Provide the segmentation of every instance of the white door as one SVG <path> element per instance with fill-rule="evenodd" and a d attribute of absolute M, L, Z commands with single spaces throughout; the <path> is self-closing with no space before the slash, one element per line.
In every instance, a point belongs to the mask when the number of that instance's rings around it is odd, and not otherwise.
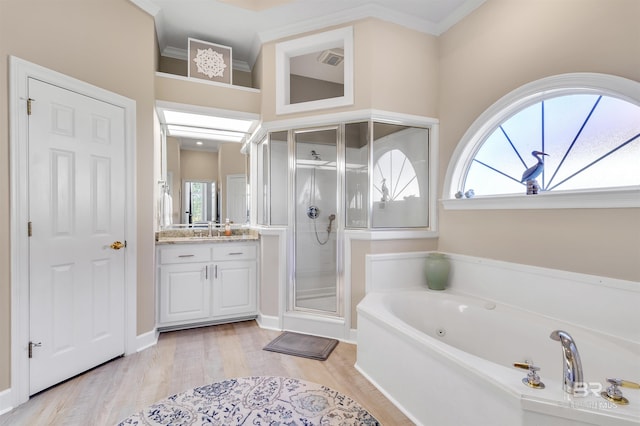
<path fill-rule="evenodd" d="M 221 216 L 221 223 L 225 218 L 229 218 L 231 222 L 243 224 L 247 222 L 247 199 L 246 176 L 242 174 L 235 175 L 227 175 L 227 214 L 224 219 Z"/>
<path fill-rule="evenodd" d="M 124 171 L 125 111 L 120 107 L 30 78 L 29 83 L 29 97 L 33 99 L 29 121 L 29 211 L 32 233 L 30 240 L 30 343 L 32 355 L 29 363 L 31 395 L 124 353 L 124 248 L 110 247 L 117 241 L 124 242 L 125 210 Z"/>

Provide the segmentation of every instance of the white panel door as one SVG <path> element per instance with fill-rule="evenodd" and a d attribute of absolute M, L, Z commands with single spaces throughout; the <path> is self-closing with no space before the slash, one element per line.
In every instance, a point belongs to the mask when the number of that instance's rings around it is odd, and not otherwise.
<path fill-rule="evenodd" d="M 241 174 L 236 175 L 227 175 L 227 214 L 223 219 L 221 216 L 221 222 L 225 220 L 225 218 L 229 218 L 231 222 L 243 224 L 247 222 L 247 199 L 246 176 Z"/>
<path fill-rule="evenodd" d="M 125 130 L 124 110 L 120 107 L 33 79 L 29 79 L 29 97 L 33 99 L 29 124 L 29 211 L 32 233 L 30 240 L 30 339 L 33 344 L 30 362 L 30 395 L 35 393 L 124 353 L 124 250 L 110 247 L 116 241 L 124 241 L 125 229 L 124 152 Z"/>

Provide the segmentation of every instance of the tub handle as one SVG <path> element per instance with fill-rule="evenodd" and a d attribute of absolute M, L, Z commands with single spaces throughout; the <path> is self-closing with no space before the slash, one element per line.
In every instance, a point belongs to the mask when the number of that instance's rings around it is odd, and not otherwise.
<path fill-rule="evenodd" d="M 545 387 L 544 383 L 542 383 L 538 374 L 536 373 L 541 369 L 532 363 L 516 362 L 512 366 L 522 369 L 528 370 L 529 372 L 527 376 L 521 380 L 527 386 L 538 389 L 544 389 Z"/>
<path fill-rule="evenodd" d="M 617 378 L 607 378 L 607 380 L 611 385 L 605 391 L 601 392 L 601 396 L 607 400 L 616 404 L 623 405 L 628 405 L 629 403 L 628 399 L 624 397 L 619 387 L 623 387 L 635 389 L 640 389 L 640 384 L 626 380 L 621 379 Z"/>
<path fill-rule="evenodd" d="M 534 367 L 533 364 L 524 363 L 520 362 L 517 362 L 512 365 L 515 367 L 523 369 L 528 370 L 533 367 L 539 370 L 539 368 L 538 367 Z"/>

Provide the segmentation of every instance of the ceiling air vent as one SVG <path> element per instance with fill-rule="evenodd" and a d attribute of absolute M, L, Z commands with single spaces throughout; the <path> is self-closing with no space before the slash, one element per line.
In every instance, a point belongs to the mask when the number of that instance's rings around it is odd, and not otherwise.
<path fill-rule="evenodd" d="M 344 56 L 343 49 L 327 49 L 320 54 L 317 58 L 318 62 L 332 66 L 338 66 L 344 60 Z"/>

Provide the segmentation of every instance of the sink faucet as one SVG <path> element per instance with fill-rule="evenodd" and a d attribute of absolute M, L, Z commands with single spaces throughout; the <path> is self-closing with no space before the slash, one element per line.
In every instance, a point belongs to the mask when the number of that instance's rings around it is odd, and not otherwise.
<path fill-rule="evenodd" d="M 574 340 L 568 333 L 562 330 L 556 330 L 551 333 L 550 338 L 561 343 L 563 356 L 563 390 L 568 393 L 574 394 L 576 386 L 582 386 L 583 378 L 583 374 L 581 362 L 578 350 Z"/>

